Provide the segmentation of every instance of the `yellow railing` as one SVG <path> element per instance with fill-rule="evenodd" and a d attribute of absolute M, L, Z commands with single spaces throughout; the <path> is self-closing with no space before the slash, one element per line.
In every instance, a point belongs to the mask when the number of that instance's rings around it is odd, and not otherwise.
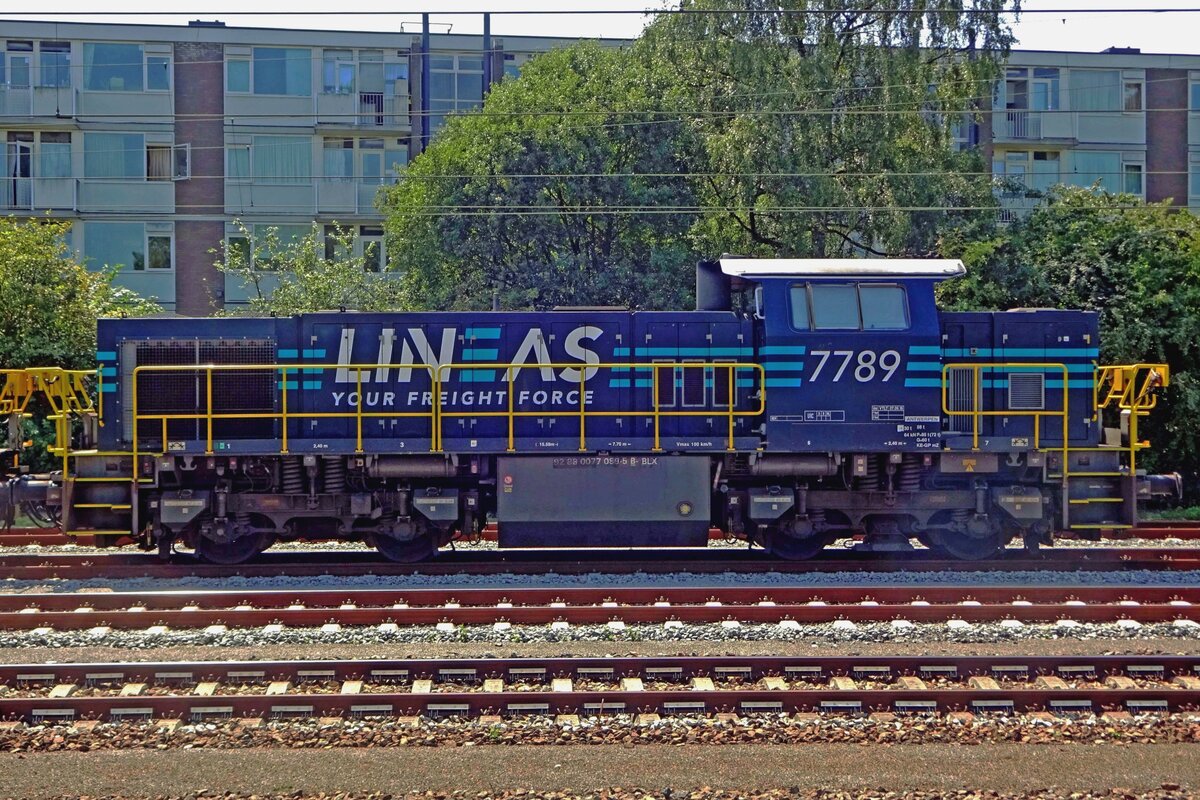
<path fill-rule="evenodd" d="M 1042 417 L 1056 417 L 1062 420 L 1062 448 L 1065 457 L 1068 440 L 1069 400 L 1069 374 L 1067 366 L 1061 363 L 1033 362 L 1005 362 L 1001 363 L 957 363 L 944 365 L 942 372 L 942 411 L 947 417 L 968 416 L 972 418 L 973 450 L 979 450 L 980 427 L 982 418 L 988 416 L 1028 416 L 1034 418 L 1034 449 L 1040 449 Z M 1062 375 L 1062 409 L 983 410 L 982 405 L 982 373 L 987 370 L 999 372 L 1011 376 L 1009 372 L 1025 370 L 1031 372 L 1060 371 Z M 956 370 L 971 371 L 972 407 L 968 410 L 951 409 L 949 405 L 950 373 Z"/>
<path fill-rule="evenodd" d="M 1131 475 L 1136 475 L 1136 455 L 1138 450 L 1148 448 L 1150 443 L 1139 439 L 1138 428 L 1138 418 L 1147 414 L 1157 406 L 1158 398 L 1157 390 L 1168 386 L 1170 381 L 1170 370 L 1167 364 L 1137 363 L 1138 364 L 1098 366 L 1096 370 L 1094 388 L 1095 411 L 1093 419 L 1098 420 L 1103 410 L 1115 404 L 1118 409 L 1130 411 L 1128 436 L 1129 468 Z"/>
<path fill-rule="evenodd" d="M 449 417 L 505 417 L 508 422 L 508 451 L 515 451 L 515 423 L 521 417 L 577 417 L 580 421 L 580 450 L 586 450 L 586 419 L 606 417 L 651 417 L 654 422 L 654 450 L 661 449 L 661 419 L 692 416 L 724 417 L 727 421 L 727 449 L 733 450 L 735 418 L 761 415 L 765 409 L 765 372 L 761 365 L 729 362 L 587 363 L 471 363 L 442 365 L 436 368 L 422 364 L 310 364 L 164 365 L 135 367 L 132 413 L 134 432 L 132 438 L 135 461 L 139 451 L 139 423 L 149 421 L 161 424 L 161 455 L 168 449 L 168 423 L 177 419 L 203 422 L 206 453 L 213 453 L 214 423 L 224 420 L 278 420 L 281 424 L 280 453 L 288 453 L 288 424 L 289 420 L 355 419 L 355 452 L 363 452 L 364 419 L 421 418 L 430 420 L 431 452 L 442 452 L 442 419 Z M 374 370 L 424 369 L 429 373 L 432 402 L 426 411 L 371 411 L 364 408 L 363 375 Z M 514 395 L 515 378 L 521 369 L 573 369 L 579 371 L 579 408 L 568 411 L 544 410 L 517 410 Z M 213 405 L 213 373 L 256 372 L 276 373 L 280 391 L 279 410 L 259 412 L 215 412 Z M 456 411 L 445 408 L 442 389 L 451 370 L 505 369 L 508 408 L 500 411 Z M 662 408 L 658 392 L 660 371 L 675 368 L 712 370 L 714 378 L 723 371 L 728 388 L 728 403 L 716 408 Z M 288 377 L 313 372 L 335 370 L 353 373 L 356 399 L 353 409 L 342 411 L 289 411 L 289 392 Z M 588 370 L 650 371 L 653 406 L 648 410 L 628 409 L 599 410 L 587 408 L 587 374 Z M 139 408 L 139 379 L 143 374 L 190 373 L 202 381 L 204 396 L 200 411 L 188 413 L 146 413 Z M 750 410 L 737 410 L 737 372 L 751 371 L 758 375 L 758 406 Z"/>
<path fill-rule="evenodd" d="M 573 417 L 579 420 L 579 452 L 587 451 L 586 426 L 588 418 L 621 417 L 651 417 L 654 428 L 654 451 L 661 451 L 661 419 L 666 418 L 698 416 L 723 417 L 727 420 L 726 450 L 734 450 L 735 418 L 758 416 L 765 412 L 765 371 L 761 364 L 726 362 L 586 363 L 572 362 L 523 364 L 493 363 L 465 363 L 441 365 L 437 372 L 437 382 L 440 386 L 450 370 L 505 370 L 508 406 L 506 410 L 485 412 L 471 411 L 452 412 L 438 408 L 438 450 L 441 446 L 441 424 L 444 419 L 456 417 L 503 418 L 507 419 L 507 451 L 515 452 L 515 421 L 522 417 Z M 521 369 L 575 369 L 579 374 L 578 409 L 567 411 L 540 410 L 518 411 L 514 399 L 515 379 Z M 624 409 L 599 410 L 587 408 L 586 395 L 587 372 L 598 370 L 612 370 L 627 371 L 631 376 L 638 372 L 652 372 L 650 388 L 653 403 L 649 410 Z M 697 369 L 705 371 L 704 380 L 711 369 L 715 386 L 718 374 L 722 372 L 728 388 L 727 403 L 719 406 L 662 409 L 658 390 L 660 370 L 671 370 L 669 380 L 674 381 L 676 369 Z M 757 407 L 749 410 L 736 410 L 738 371 L 750 371 L 757 374 L 759 390 Z"/>

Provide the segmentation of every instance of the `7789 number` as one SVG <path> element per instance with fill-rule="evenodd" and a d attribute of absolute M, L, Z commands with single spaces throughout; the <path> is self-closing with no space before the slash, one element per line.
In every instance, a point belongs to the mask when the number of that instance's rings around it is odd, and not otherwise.
<path fill-rule="evenodd" d="M 855 351 L 851 350 L 813 350 L 809 353 L 820 360 L 808 381 L 817 382 L 824 372 L 826 379 L 835 382 L 841 381 L 848 371 L 852 372 L 854 379 L 859 382 L 869 382 L 882 375 L 881 381 L 886 382 L 893 377 L 901 362 L 901 356 L 897 350 L 888 350 L 878 353 L 872 350 Z M 832 378 L 827 377 L 832 373 Z"/>

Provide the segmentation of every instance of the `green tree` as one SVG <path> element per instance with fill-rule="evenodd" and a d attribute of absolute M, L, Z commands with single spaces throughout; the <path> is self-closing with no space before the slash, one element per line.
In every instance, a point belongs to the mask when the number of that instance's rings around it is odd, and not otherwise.
<path fill-rule="evenodd" d="M 430 146 L 409 167 L 383 200 L 391 259 L 401 267 L 406 307 L 472 309 L 499 307 L 543 309 L 558 305 L 624 305 L 636 308 L 669 308 L 683 306 L 690 296 L 692 250 L 686 237 L 693 218 L 679 209 L 696 205 L 688 181 L 677 176 L 688 169 L 676 140 L 686 133 L 685 121 L 652 114 L 669 77 L 619 50 L 588 41 L 543 54 L 526 65 L 520 78 L 494 86 L 481 113 L 449 118 Z"/>
<path fill-rule="evenodd" d="M 1162 203 L 1148 204 L 1134 195 L 1106 193 L 1095 189 L 1057 187 L 1048 194 L 1047 204 L 995 235 L 975 238 L 956 232 L 943 239 L 943 252 L 961 254 L 968 267 L 968 278 L 943 284 L 941 291 L 944 304 L 961 309 L 1032 307 L 1078 308 L 1098 311 L 1101 325 L 1101 363 L 1165 362 L 1171 367 L 1171 385 L 1164 393 L 1162 404 L 1140 428 L 1155 446 L 1150 465 L 1194 473 L 1200 466 L 1200 440 L 1193 421 L 1200 415 L 1200 218 Z"/>
<path fill-rule="evenodd" d="M 314 222 L 308 234 L 290 239 L 281 238 L 278 227 L 268 227 L 256 233 L 238 221 L 239 233 L 215 251 L 217 269 L 241 282 L 250 295 L 246 307 L 234 313 L 264 316 L 272 314 L 283 316 L 315 311 L 343 308 L 365 311 L 385 311 L 400 307 L 400 284 L 396 273 L 379 270 L 384 254 L 374 250 L 378 245 L 372 242 L 360 247 L 356 230 L 335 225 L 322 236 L 322 228 Z"/>
<path fill-rule="evenodd" d="M 96 322 L 99 317 L 144 315 L 161 311 L 159 306 L 114 283 L 116 269 L 90 271 L 80 264 L 66 242 L 71 223 L 48 220 L 24 220 L 0 217 L 0 368 L 18 368 L 34 366 L 56 366 L 73 369 L 95 369 Z"/>
<path fill-rule="evenodd" d="M 706 252 L 731 251 L 768 256 L 929 255 L 940 227 L 963 215 L 953 210 L 994 204 L 984 162 L 974 152 L 955 152 L 950 143 L 953 124 L 969 122 L 989 101 L 1013 37 L 1000 11 L 1019 9 L 1019 3 L 1006 0 L 837 0 L 683 0 L 683 9 L 703 13 L 663 15 L 649 27 L 636 48 L 643 58 L 676 76 L 665 103 L 689 121 L 696 150 L 687 159 L 697 165 L 695 189 L 707 210 L 695 237 Z"/>

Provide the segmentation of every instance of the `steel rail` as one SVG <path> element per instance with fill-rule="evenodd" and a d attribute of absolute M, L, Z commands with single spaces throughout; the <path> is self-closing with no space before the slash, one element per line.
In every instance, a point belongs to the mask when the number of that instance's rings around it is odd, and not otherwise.
<path fill-rule="evenodd" d="M 402 661 L 175 662 L 0 665 L 0 681 L 11 689 L 0 701 L 0 719 L 34 721 L 88 718 L 137 719 L 172 717 L 194 721 L 221 717 L 430 716 L 629 713 L 642 712 L 698 714 L 742 712 L 857 714 L 870 710 L 941 712 L 961 710 L 1002 712 L 1127 710 L 1186 711 L 1200 705 L 1200 656 L 988 657 L 864 657 L 696 657 L 406 660 Z M 116 695 L 75 694 L 81 685 L 92 690 L 101 685 Z M 148 685 L 171 688 L 170 694 L 144 692 Z M 235 694 L 220 693 L 221 681 L 240 688 Z M 246 685 L 264 685 L 263 693 L 246 693 Z M 52 692 L 39 695 L 29 688 L 52 686 Z M 522 682 L 525 690 L 515 691 L 504 681 Z M 565 681 L 588 681 L 582 691 Z M 649 691 L 631 678 L 654 682 Z M 387 691 L 362 691 L 366 683 Z"/>
<path fill-rule="evenodd" d="M 699 552 L 686 549 L 583 551 L 507 550 L 441 552 L 432 561 L 410 564 L 386 562 L 374 551 L 344 551 L 268 552 L 254 561 L 234 566 L 207 564 L 183 555 L 168 563 L 145 553 L 84 554 L 0 554 L 0 579 L 12 580 L 230 577 L 409 575 L 437 575 L 642 573 L 653 574 L 684 572 L 703 574 L 732 572 L 746 574 L 769 572 L 797 574 L 818 572 L 975 571 L 1104 571 L 1200 569 L 1200 548 L 1051 548 L 1032 555 L 1014 548 L 1000 558 L 974 562 L 943 558 L 927 550 L 896 554 L 829 551 L 812 560 L 791 562 L 778 560 L 760 550 L 714 549 Z"/>
<path fill-rule="evenodd" d="M 1115 622 L 1122 619 L 1150 623 L 1200 619 L 1200 589 L 1171 587 L 930 587 L 782 587 L 514 588 L 379 590 L 283 590 L 13 594 L 0 596 L 0 630 L 17 631 L 39 629 L 62 631 L 98 628 L 143 629 L 150 625 L 186 630 L 217 625 L 244 629 L 278 623 L 293 627 L 312 627 L 332 623 L 351 626 L 515 623 L 537 625 L 560 621 L 582 625 L 619 621 L 629 624 L 661 624 L 666 622 L 715 623 L 730 620 L 747 623 L 776 623 L 787 620 L 805 623 L 906 621 L 915 622 L 994 622 L 1011 619 L 1026 622 Z"/>

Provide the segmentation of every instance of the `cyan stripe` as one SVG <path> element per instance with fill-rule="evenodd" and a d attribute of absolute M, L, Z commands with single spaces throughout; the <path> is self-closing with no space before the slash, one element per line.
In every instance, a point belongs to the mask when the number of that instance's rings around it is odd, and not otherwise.
<path fill-rule="evenodd" d="M 1035 357 L 1039 358 L 1060 357 L 1099 358 L 1099 349 L 1090 347 L 1064 348 L 981 348 L 972 353 L 970 348 L 948 348 L 943 351 L 943 356 L 952 358 L 967 357 Z"/>
<path fill-rule="evenodd" d="M 327 351 L 323 348 L 315 348 L 311 349 L 303 349 L 303 358 L 323 358 L 327 355 Z"/>
<path fill-rule="evenodd" d="M 635 379 L 634 384 L 636 387 L 643 388 L 653 388 L 654 384 L 652 379 L 640 379 Z"/>
<path fill-rule="evenodd" d="M 807 351 L 806 346 L 791 346 L 773 345 L 760 348 L 761 355 L 805 355 Z"/>
<path fill-rule="evenodd" d="M 103 377 L 116 377 L 116 368 L 111 366 L 105 366 L 100 368 L 100 375 Z"/>
<path fill-rule="evenodd" d="M 736 380 L 736 386 L 740 388 L 752 388 L 754 385 L 754 381 L 755 380 L 751 379 L 740 378 Z"/>
<path fill-rule="evenodd" d="M 906 369 L 911 372 L 924 371 L 929 371 L 940 372 L 943 366 L 941 362 L 917 362 L 915 361 L 906 363 Z"/>
<path fill-rule="evenodd" d="M 983 366 L 979 368 L 984 373 L 997 371 L 1010 373 L 1037 372 L 1061 373 L 1062 367 L 1055 365 L 1047 365 L 1043 367 L 1022 365 L 1014 367 L 998 366 Z M 1095 370 L 1092 364 L 1073 363 L 1061 365 L 1070 373 L 1091 373 Z M 917 362 L 910 362 L 907 368 L 911 371 L 931 370 L 936 366 L 940 369 L 940 365 L 924 364 Z M 946 367 L 953 367 L 954 363 L 947 363 Z"/>
<path fill-rule="evenodd" d="M 609 380 L 609 387 L 614 388 L 630 388 L 630 379 L 626 378 L 621 378 L 619 379 L 615 378 Z"/>
<path fill-rule="evenodd" d="M 499 353 L 498 349 L 492 348 L 467 348 L 462 351 L 462 360 L 487 361 L 496 361 Z"/>
<path fill-rule="evenodd" d="M 277 349 L 277 357 L 282 358 L 297 358 L 300 352 L 296 349 Z"/>
<path fill-rule="evenodd" d="M 501 328 L 497 327 L 467 327 L 463 336 L 467 339 L 499 339 L 501 335 Z"/>
<path fill-rule="evenodd" d="M 613 352 L 614 358 L 623 357 L 627 357 L 631 354 L 630 347 L 615 347 Z"/>
<path fill-rule="evenodd" d="M 636 355 L 647 356 L 707 356 L 711 357 L 734 356 L 746 356 L 753 355 L 753 348 L 747 347 L 640 347 L 636 349 Z"/>
<path fill-rule="evenodd" d="M 763 364 L 764 370 L 768 372 L 785 371 L 802 371 L 805 367 L 804 362 L 768 362 Z"/>
<path fill-rule="evenodd" d="M 321 389 L 322 386 L 321 381 L 306 380 L 302 382 L 302 388 L 308 390 L 317 389 Z"/>
<path fill-rule="evenodd" d="M 306 368 L 301 370 L 302 374 L 313 375 L 322 375 L 324 372 L 324 370 L 319 368 Z"/>
<path fill-rule="evenodd" d="M 1067 389 L 1086 389 L 1090 390 L 1094 388 L 1094 381 L 1089 379 L 1087 380 L 1079 379 L 1081 380 L 1069 380 Z M 1046 380 L 1046 388 L 1051 389 L 1055 388 L 1059 389 L 1063 388 L 1063 380 Z"/>
<path fill-rule="evenodd" d="M 905 388 L 940 388 L 942 384 L 941 378 L 906 378 L 904 384 Z"/>
<path fill-rule="evenodd" d="M 941 347 L 936 345 L 928 346 L 923 346 L 916 345 L 912 346 L 909 346 L 908 351 L 909 355 L 941 355 L 942 351 Z"/>
<path fill-rule="evenodd" d="M 114 361 L 117 359 L 117 355 L 115 351 L 97 351 L 96 357 L 98 361 Z"/>
<path fill-rule="evenodd" d="M 800 378 L 773 378 L 769 377 L 764 380 L 767 388 L 795 388 L 801 386 L 802 382 Z"/>
<path fill-rule="evenodd" d="M 115 393 L 117 389 L 117 385 L 114 383 L 105 383 L 101 388 L 101 392 L 106 394 L 111 393 Z"/>
<path fill-rule="evenodd" d="M 496 380 L 496 370 L 482 369 L 460 369 L 458 379 L 461 383 L 470 383 L 491 382 Z"/>
<path fill-rule="evenodd" d="M 289 390 L 296 389 L 298 388 L 298 382 L 293 380 L 277 382 L 277 388 Z"/>

